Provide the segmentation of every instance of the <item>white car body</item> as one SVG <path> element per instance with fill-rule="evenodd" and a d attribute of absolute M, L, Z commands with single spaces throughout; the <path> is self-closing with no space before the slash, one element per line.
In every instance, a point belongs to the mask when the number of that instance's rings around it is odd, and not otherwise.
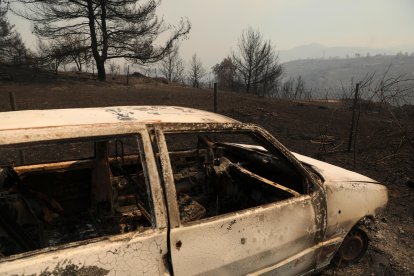
<path fill-rule="evenodd" d="M 139 134 L 143 166 L 152 204 L 151 212 L 152 226 L 143 231 L 133 231 L 112 235 L 102 235 L 95 238 L 72 242 L 56 246 L 48 246 L 0 258 L 0 275 L 42 275 L 71 273 L 86 275 L 238 275 L 288 275 L 311 274 L 321 270 L 329 264 L 349 231 L 363 218 L 375 216 L 387 203 L 387 189 L 374 180 L 364 176 L 302 155 L 290 152 L 268 133 L 258 126 L 242 123 L 221 115 L 188 108 L 156 106 L 138 106 L 134 107 L 115 107 L 7 112 L 0 113 L 0 149 L 14 149 L 20 146 L 56 141 L 109 137 Z M 166 137 L 170 133 L 193 132 L 241 131 L 254 133 L 266 141 L 270 148 L 285 158 L 284 162 L 296 170 L 309 189 L 297 192 L 255 174 L 249 175 L 257 180 L 290 194 L 289 198 L 254 207 L 200 219 L 185 223 L 180 220 L 180 213 L 177 201 L 175 163 L 166 143 Z M 19 165 L 13 168 L 21 176 L 32 172 L 39 173 L 47 171 L 59 172 L 72 169 L 83 162 L 75 160 L 44 164 Z M 312 167 L 320 176 L 306 169 L 304 165 Z M 236 164 L 239 173 L 250 174 Z M 90 168 L 94 172 L 99 165 L 95 164 Z"/>

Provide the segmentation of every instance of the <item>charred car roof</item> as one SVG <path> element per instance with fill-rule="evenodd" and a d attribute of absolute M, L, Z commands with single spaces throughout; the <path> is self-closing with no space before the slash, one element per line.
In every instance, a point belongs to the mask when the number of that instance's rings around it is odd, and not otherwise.
<path fill-rule="evenodd" d="M 237 123 L 237 121 L 228 117 L 210 112 L 190 108 L 171 106 L 114 106 L 112 107 L 82 108 L 66 109 L 32 110 L 5 112 L 0 112 L 0 131 L 5 130 L 28 128 L 40 128 L 58 126 L 88 125 L 95 124 L 104 124 L 130 122 L 138 124 L 175 123 Z"/>
<path fill-rule="evenodd" d="M 32 110 L 4 112 L 0 112 L 0 145 L 14 144 L 59 139 L 103 135 L 112 135 L 116 132 L 119 134 L 133 132 L 150 124 L 171 124 L 184 123 L 193 124 L 202 123 L 206 124 L 213 123 L 215 124 L 220 123 L 226 124 L 233 123 L 239 123 L 238 121 L 225 116 L 206 111 L 183 107 L 169 106 L 114 106 L 112 107 L 80 108 L 68 109 Z M 100 125 L 109 127 L 93 128 Z"/>

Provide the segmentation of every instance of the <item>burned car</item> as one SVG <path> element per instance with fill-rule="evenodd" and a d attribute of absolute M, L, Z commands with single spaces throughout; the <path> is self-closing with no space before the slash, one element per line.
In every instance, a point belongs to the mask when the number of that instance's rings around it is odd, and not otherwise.
<path fill-rule="evenodd" d="M 195 109 L 165 106 L 112 107 L 4 112 L 0 114 L 0 275 L 58 275 L 62 274 L 103 275 L 157 275 L 164 274 L 187 275 L 202 274 L 223 275 L 312 274 L 326 267 L 335 256 L 349 262 L 359 259 L 364 253 L 368 244 L 367 236 L 358 226 L 361 220 L 374 217 L 387 203 L 387 189 L 370 178 L 314 159 L 290 152 L 266 131 L 257 125 L 245 124 L 224 116 Z"/>

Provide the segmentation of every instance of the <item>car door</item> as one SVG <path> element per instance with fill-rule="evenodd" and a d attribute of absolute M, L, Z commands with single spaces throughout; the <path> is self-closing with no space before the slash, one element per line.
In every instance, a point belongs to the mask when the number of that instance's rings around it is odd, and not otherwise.
<path fill-rule="evenodd" d="M 315 268 L 318 251 L 318 244 L 321 240 L 321 233 L 323 229 L 320 218 L 324 216 L 320 202 L 322 190 L 317 188 L 307 194 L 272 203 L 188 222 L 181 222 L 172 168 L 165 137 L 161 129 L 156 129 L 160 158 L 165 184 L 170 220 L 170 241 L 171 259 L 173 270 L 176 275 L 194 275 L 198 274 L 219 275 L 232 275 L 278 273 L 292 275 L 309 271 Z"/>
<path fill-rule="evenodd" d="M 165 261 L 168 250 L 167 238 L 168 234 L 167 220 L 163 196 L 148 133 L 143 129 L 139 134 L 138 144 L 140 156 L 143 164 L 143 172 L 148 190 L 147 192 L 153 207 L 150 212 L 152 226 L 118 235 L 107 236 L 70 243 L 50 248 L 46 248 L 0 259 L 0 275 L 7 275 L 96 275 L 159 275 L 168 273 L 168 268 Z"/>

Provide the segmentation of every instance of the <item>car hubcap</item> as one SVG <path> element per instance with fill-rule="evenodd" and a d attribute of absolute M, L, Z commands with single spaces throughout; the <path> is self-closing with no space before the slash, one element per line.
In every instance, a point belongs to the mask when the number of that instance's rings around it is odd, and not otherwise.
<path fill-rule="evenodd" d="M 368 238 L 365 232 L 358 228 L 357 228 L 350 231 L 344 240 L 341 246 L 340 253 L 340 258 L 344 261 L 350 263 L 355 262 L 361 259 L 364 255 L 367 249 L 368 245 Z"/>

